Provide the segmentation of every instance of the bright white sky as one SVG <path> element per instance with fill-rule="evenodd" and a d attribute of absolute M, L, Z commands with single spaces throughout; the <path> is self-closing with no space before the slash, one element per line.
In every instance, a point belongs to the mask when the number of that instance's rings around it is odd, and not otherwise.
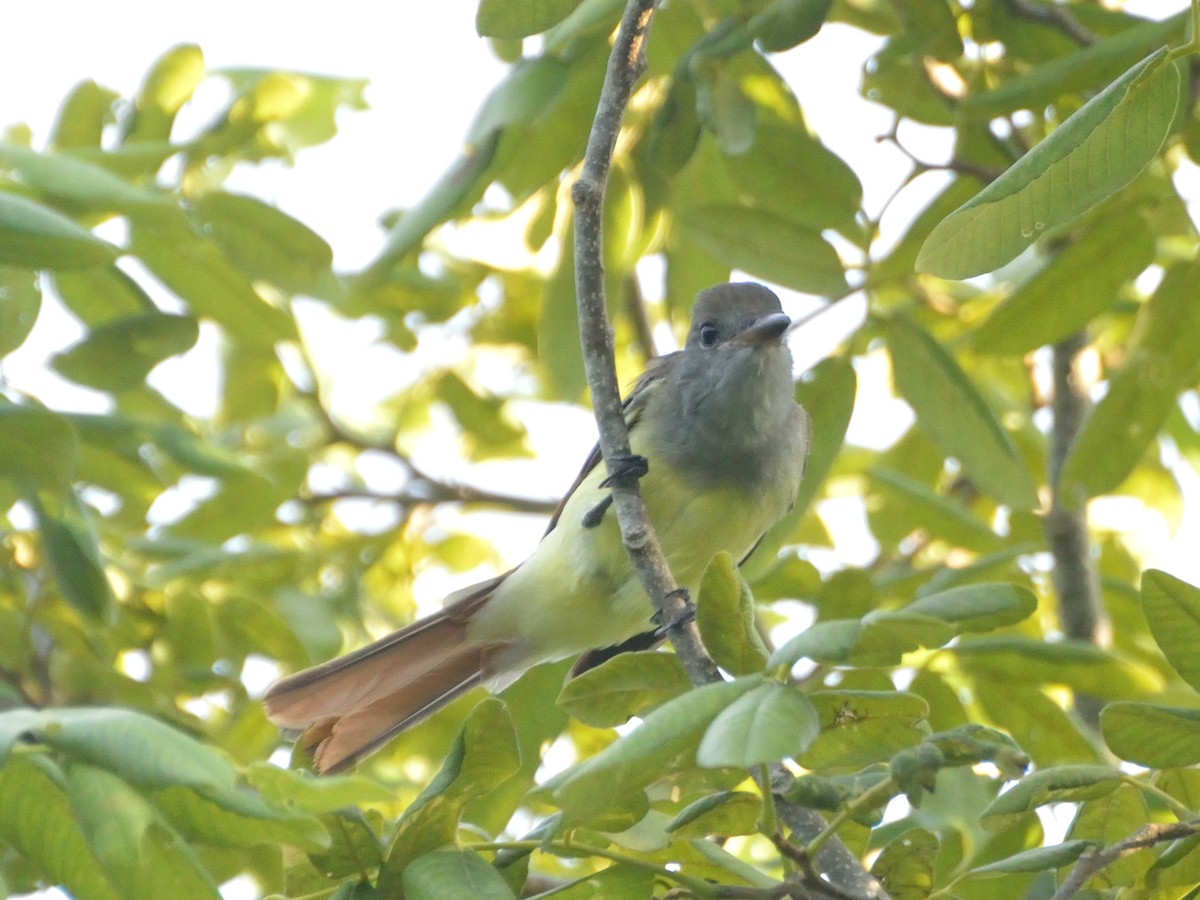
<path fill-rule="evenodd" d="M 354 269 L 373 257 L 383 242 L 377 220 L 384 211 L 416 202 L 458 152 L 468 124 L 483 97 L 505 72 L 474 28 L 475 3 L 470 0 L 406 4 L 376 0 L 345 0 L 334 9 L 323 3 L 274 0 L 211 0 L 200 7 L 178 7 L 149 0 L 117 0 L 96 4 L 65 0 L 8 4 L 0 44 L 0 128 L 22 121 L 32 127 L 36 146 L 46 139 L 59 100 L 81 79 L 91 78 L 128 96 L 136 89 L 151 61 L 180 41 L 200 44 L 209 66 L 273 66 L 368 79 L 368 111 L 341 115 L 339 135 L 329 144 L 301 152 L 294 169 L 277 163 L 239 169 L 229 186 L 266 199 L 317 228 L 333 247 L 338 268 Z M 861 66 L 876 44 L 873 37 L 832 25 L 800 49 L 772 58 L 794 89 L 815 131 L 864 178 L 865 208 L 875 213 L 908 169 L 896 150 L 875 140 L 890 126 L 887 112 L 858 96 Z M 37 368 L 37 359 L 75 339 L 75 327 L 66 317 L 47 314 L 24 351 L 6 360 L 5 375 L 54 403 L 90 406 L 98 401 Z M 857 414 L 849 436 L 854 443 L 879 446 L 907 425 L 907 408 L 889 400 L 883 366 L 867 362 L 860 376 L 870 415 Z M 373 335 L 369 328 L 331 329 L 345 351 L 330 358 L 345 397 L 364 397 L 354 376 L 373 368 L 361 354 Z M 792 343 L 802 368 L 827 354 L 862 315 L 862 305 L 850 302 L 823 331 L 802 331 Z M 905 141 L 926 159 L 937 160 L 949 152 L 946 132 L 906 125 Z M 888 213 L 901 224 L 925 203 L 942 176 L 932 175 L 903 193 Z M 1138 12 L 1160 18 L 1185 6 L 1185 0 L 1136 0 Z M 552 455 L 565 485 L 583 450 L 571 445 Z M 514 535 L 514 546 L 501 549 L 520 558 L 529 536 Z M 1147 542 L 1158 545 L 1166 536 L 1159 530 Z M 593 438 L 584 435 L 577 445 L 585 448 Z M 788 311 L 804 311 L 792 301 Z"/>

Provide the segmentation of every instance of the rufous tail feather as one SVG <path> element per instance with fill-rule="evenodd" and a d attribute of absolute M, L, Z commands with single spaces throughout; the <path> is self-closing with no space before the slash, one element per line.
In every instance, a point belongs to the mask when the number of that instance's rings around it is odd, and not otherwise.
<path fill-rule="evenodd" d="M 429 715 L 483 680 L 486 659 L 495 648 L 473 644 L 466 639 L 469 615 L 485 601 L 498 579 L 481 585 L 444 610 L 415 623 L 357 651 L 284 678 L 272 685 L 263 699 L 269 720 L 284 729 L 303 732 L 298 743 L 313 754 L 315 769 L 322 774 L 346 769 L 405 729 Z"/>

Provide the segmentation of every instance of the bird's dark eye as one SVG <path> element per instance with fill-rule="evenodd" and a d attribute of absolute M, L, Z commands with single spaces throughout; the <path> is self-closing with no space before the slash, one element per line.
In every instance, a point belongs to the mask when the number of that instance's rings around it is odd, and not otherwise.
<path fill-rule="evenodd" d="M 712 347 L 717 341 L 719 334 L 717 327 L 710 323 L 704 323 L 700 325 L 699 334 L 699 341 L 701 346 L 705 348 Z"/>

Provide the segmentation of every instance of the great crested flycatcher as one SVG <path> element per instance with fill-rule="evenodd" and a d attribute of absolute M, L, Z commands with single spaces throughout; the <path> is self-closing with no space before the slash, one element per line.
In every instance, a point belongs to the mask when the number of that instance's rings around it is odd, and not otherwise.
<path fill-rule="evenodd" d="M 452 594 L 441 611 L 359 650 L 277 681 L 265 694 L 268 719 L 285 729 L 302 730 L 301 745 L 314 752 L 314 765 L 321 773 L 343 770 L 468 689 L 485 682 L 509 679 L 538 663 L 615 648 L 653 630 L 652 609 L 622 544 L 598 448 L 594 450 L 551 520 L 548 530 L 528 560 L 509 572 Z M 743 561 L 764 534 L 795 502 L 809 447 L 809 417 L 794 399 L 791 356 L 783 338 L 790 323 L 774 293 L 760 284 L 718 284 L 697 295 L 685 348 L 653 360 L 623 404 L 633 453 L 648 465 L 639 487 L 676 582 L 694 590 L 710 560 L 722 550 Z"/>

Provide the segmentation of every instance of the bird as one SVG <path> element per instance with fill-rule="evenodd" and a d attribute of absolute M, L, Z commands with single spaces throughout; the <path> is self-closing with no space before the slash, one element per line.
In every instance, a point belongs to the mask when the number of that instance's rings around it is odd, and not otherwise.
<path fill-rule="evenodd" d="M 663 635 L 652 619 L 654 610 L 629 561 L 611 505 L 611 490 L 597 445 L 551 518 L 547 531 L 527 560 L 509 571 L 450 594 L 442 609 L 358 650 L 277 680 L 263 696 L 268 720 L 298 736 L 319 774 L 344 771 L 470 688 L 505 683 L 537 664 L 579 656 L 576 670 L 596 664 L 624 648 L 654 646 Z M 622 404 L 633 456 L 623 463 L 637 469 L 646 509 L 676 583 L 694 591 L 708 563 L 722 550 L 743 563 L 766 533 L 795 504 L 810 445 L 811 419 L 796 401 L 786 334 L 791 323 L 774 291 L 754 282 L 719 284 L 696 294 L 687 339 L 680 350 L 652 359 Z"/>

